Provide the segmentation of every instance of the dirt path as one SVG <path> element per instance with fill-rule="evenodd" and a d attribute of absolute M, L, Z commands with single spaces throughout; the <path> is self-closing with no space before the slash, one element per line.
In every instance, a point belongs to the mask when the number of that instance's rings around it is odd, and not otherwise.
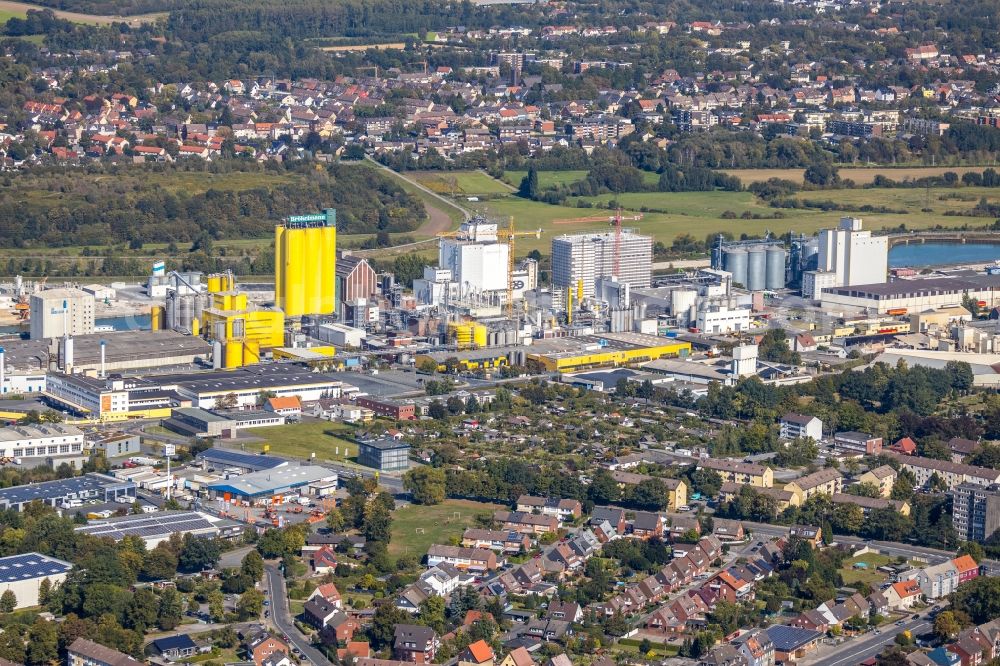
<path fill-rule="evenodd" d="M 160 18 L 167 16 L 166 12 L 128 16 L 95 15 L 52 9 L 55 16 L 73 22 L 100 25 L 104 25 L 116 22 L 125 23 L 131 26 L 154 22 Z M 0 0 L 0 10 L 15 13 L 25 13 L 29 10 L 49 9 L 41 6 L 12 0 Z"/>
<path fill-rule="evenodd" d="M 414 233 L 421 235 L 433 235 L 451 230 L 453 223 L 444 206 L 458 210 L 467 221 L 472 216 L 468 210 L 454 202 L 448 200 L 416 181 L 381 164 L 369 158 L 365 159 L 370 163 L 393 177 L 403 181 L 427 195 L 423 200 L 428 213 L 428 220 L 419 227 Z M 434 201 L 427 201 L 428 197 Z"/>

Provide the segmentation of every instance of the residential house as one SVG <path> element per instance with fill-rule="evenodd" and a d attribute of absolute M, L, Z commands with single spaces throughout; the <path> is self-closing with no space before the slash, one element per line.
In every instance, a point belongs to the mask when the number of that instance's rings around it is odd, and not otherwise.
<path fill-rule="evenodd" d="M 775 649 L 774 644 L 767 632 L 760 629 L 752 629 L 734 640 L 732 644 L 743 657 L 745 666 L 775 666 Z"/>
<path fill-rule="evenodd" d="M 889 453 L 897 459 L 903 468 L 909 470 L 916 478 L 916 486 L 920 488 L 927 487 L 931 479 L 935 477 L 950 491 L 962 483 L 971 483 L 986 487 L 996 483 L 1000 483 L 1000 470 L 996 470 L 964 464 L 927 458 L 911 455 L 902 455 Z"/>
<path fill-rule="evenodd" d="M 822 422 L 818 417 L 790 412 L 782 416 L 779 423 L 780 427 L 780 437 L 784 439 L 810 438 L 817 442 L 822 441 Z"/>
<path fill-rule="evenodd" d="M 463 534 L 461 545 L 468 548 L 487 548 L 501 553 L 516 554 L 529 550 L 531 546 L 531 537 L 516 531 L 508 530 L 490 530 L 475 528 L 467 528 Z"/>
<path fill-rule="evenodd" d="M 785 490 L 794 494 L 797 499 L 797 505 L 801 505 L 805 500 L 814 495 L 819 494 L 831 495 L 842 492 L 842 474 L 834 468 L 825 468 L 791 481 L 785 485 Z"/>
<path fill-rule="evenodd" d="M 884 509 L 891 508 L 904 515 L 910 515 L 910 507 L 909 503 L 902 501 L 879 498 L 873 498 L 865 496 L 841 493 L 838 493 L 831 496 L 832 503 L 836 505 L 841 505 L 848 504 L 860 507 L 866 517 L 873 509 Z"/>
<path fill-rule="evenodd" d="M 495 656 L 493 651 L 489 644 L 484 640 L 480 639 L 467 646 L 458 656 L 458 666 L 494 666 L 495 660 Z"/>
<path fill-rule="evenodd" d="M 775 500 L 778 512 L 783 511 L 791 506 L 798 506 L 801 504 L 800 495 L 786 489 L 776 488 L 753 488 L 758 493 L 772 498 Z M 731 482 L 727 482 L 722 484 L 720 491 L 720 498 L 725 501 L 732 501 L 741 491 L 744 485 Z"/>
<path fill-rule="evenodd" d="M 886 498 L 890 496 L 897 474 L 894 468 L 888 465 L 882 465 L 866 472 L 857 478 L 859 483 L 867 483 L 872 485 L 879 489 L 879 493 L 881 497 Z"/>
<path fill-rule="evenodd" d="M 570 622 L 579 622 L 583 620 L 583 611 L 579 604 L 572 602 L 564 602 L 560 600 L 555 600 L 550 603 L 545 616 L 550 619 L 562 620 Z"/>
<path fill-rule="evenodd" d="M 514 649 L 500 661 L 500 666 L 537 666 L 527 649 L 523 646 L 519 646 Z"/>
<path fill-rule="evenodd" d="M 698 461 L 697 465 L 698 469 L 710 469 L 718 473 L 724 482 L 730 482 L 742 485 L 748 485 L 760 488 L 769 488 L 773 486 L 773 470 L 765 465 L 759 465 L 730 460 L 706 458 Z"/>
<path fill-rule="evenodd" d="M 546 498 L 523 495 L 517 499 L 517 512 L 535 513 L 559 518 L 563 522 L 570 522 L 582 516 L 582 504 L 576 499 Z"/>
<path fill-rule="evenodd" d="M 74 640 L 72 644 L 67 648 L 66 659 L 66 666 L 142 666 L 142 663 L 130 656 L 85 638 L 80 637 Z"/>
<path fill-rule="evenodd" d="M 922 593 L 919 582 L 913 579 L 895 582 L 883 591 L 889 610 L 908 610 L 920 597 Z"/>
<path fill-rule="evenodd" d="M 960 463 L 979 448 L 979 443 L 976 441 L 957 437 L 953 437 L 947 442 L 951 455 L 952 462 Z"/>
<path fill-rule="evenodd" d="M 617 507 L 595 506 L 591 513 L 590 525 L 599 525 L 606 521 L 616 530 L 617 534 L 621 535 L 625 533 L 627 525 L 625 510 Z"/>
<path fill-rule="evenodd" d="M 514 530 L 521 533 L 534 535 L 557 532 L 560 525 L 559 519 L 552 516 L 537 515 L 529 513 L 498 510 L 494 515 L 494 520 L 503 524 L 504 529 Z"/>
<path fill-rule="evenodd" d="M 186 634 L 177 634 L 175 635 L 157 639 L 152 642 L 152 647 L 155 652 L 161 656 L 169 660 L 174 661 L 188 658 L 195 654 L 198 649 L 194 641 Z"/>
<path fill-rule="evenodd" d="M 493 571 L 498 565 L 496 553 L 489 549 L 460 547 L 456 546 L 434 544 L 430 546 L 427 556 L 427 566 L 436 566 L 442 563 L 451 564 L 460 570 L 483 571 Z"/>
<path fill-rule="evenodd" d="M 304 604 L 302 617 L 305 622 L 319 630 L 323 629 L 336 614 L 340 612 L 339 606 L 320 597 L 316 597 L 309 600 Z"/>
<path fill-rule="evenodd" d="M 394 631 L 393 652 L 394 657 L 401 661 L 422 664 L 432 664 L 440 644 L 437 633 L 432 629 L 423 625 L 397 624 Z"/>
<path fill-rule="evenodd" d="M 789 528 L 789 536 L 799 538 L 809 542 L 815 548 L 822 544 L 822 527 L 806 525 L 795 525 Z"/>
<path fill-rule="evenodd" d="M 774 645 L 775 662 L 794 663 L 803 658 L 818 646 L 824 632 L 787 625 L 774 625 L 765 630 Z"/>
<path fill-rule="evenodd" d="M 645 512 L 640 511 L 635 513 L 635 517 L 632 522 L 633 536 L 647 540 L 654 537 L 660 537 L 663 533 L 663 523 L 659 515 L 655 513 Z"/>
<path fill-rule="evenodd" d="M 744 527 L 741 521 L 713 517 L 712 526 L 712 534 L 723 542 L 736 542 L 743 541 L 746 537 Z"/>
<path fill-rule="evenodd" d="M 339 612 L 329 618 L 325 626 L 320 632 L 320 636 L 324 643 L 331 645 L 345 643 L 351 641 L 357 631 L 361 629 L 363 625 L 361 619 L 343 612 Z"/>
<path fill-rule="evenodd" d="M 318 586 L 307 599 L 307 601 L 318 597 L 326 601 L 339 609 L 343 607 L 340 593 L 333 583 L 326 583 Z"/>
<path fill-rule="evenodd" d="M 245 647 L 247 654 L 256 666 L 262 666 L 264 661 L 272 655 L 279 652 L 286 655 L 290 652 L 289 645 L 282 639 L 267 632 L 262 630 L 252 635 L 246 643 Z"/>

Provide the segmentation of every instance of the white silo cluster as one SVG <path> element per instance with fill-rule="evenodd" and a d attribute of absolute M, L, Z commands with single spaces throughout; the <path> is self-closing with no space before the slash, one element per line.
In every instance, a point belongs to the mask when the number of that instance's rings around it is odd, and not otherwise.
<path fill-rule="evenodd" d="M 758 244 L 726 246 L 722 251 L 723 268 L 732 274 L 734 284 L 738 284 L 751 291 L 776 290 L 784 288 L 787 257 L 787 251 L 778 244 Z"/>

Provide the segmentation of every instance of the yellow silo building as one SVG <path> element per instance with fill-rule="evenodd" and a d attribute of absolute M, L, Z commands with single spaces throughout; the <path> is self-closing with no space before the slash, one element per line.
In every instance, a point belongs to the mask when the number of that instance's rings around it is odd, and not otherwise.
<path fill-rule="evenodd" d="M 328 209 L 322 213 L 290 217 L 275 229 L 275 290 L 276 304 L 289 318 L 305 315 L 334 314 L 336 306 L 336 210 Z"/>

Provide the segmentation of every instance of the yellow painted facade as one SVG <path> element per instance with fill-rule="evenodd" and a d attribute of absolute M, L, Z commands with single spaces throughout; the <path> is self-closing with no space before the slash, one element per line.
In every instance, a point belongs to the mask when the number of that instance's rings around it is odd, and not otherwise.
<path fill-rule="evenodd" d="M 691 348 L 690 342 L 671 342 L 660 345 L 627 349 L 606 349 L 593 353 L 575 354 L 570 352 L 555 354 L 528 354 L 527 359 L 536 361 L 547 371 L 569 371 L 588 367 L 617 366 L 648 361 L 666 357 L 684 356 L 690 354 Z"/>
<path fill-rule="evenodd" d="M 335 211 L 329 210 L 323 215 L 307 216 L 311 221 L 301 223 L 290 217 L 287 224 L 277 226 L 275 232 L 275 283 L 276 303 L 289 318 L 313 314 L 332 314 L 336 307 L 336 234 Z"/>

